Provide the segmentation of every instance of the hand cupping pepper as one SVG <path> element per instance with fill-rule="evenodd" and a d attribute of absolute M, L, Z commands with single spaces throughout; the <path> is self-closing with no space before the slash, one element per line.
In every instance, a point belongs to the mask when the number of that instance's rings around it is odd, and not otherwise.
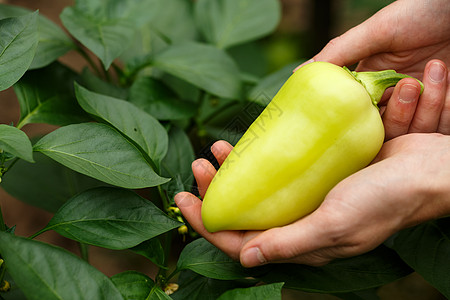
<path fill-rule="evenodd" d="M 202 208 L 202 220 L 207 230 L 211 232 L 223 230 L 262 230 L 288 224 L 310 213 L 319 206 L 329 191 L 341 180 L 368 165 L 380 150 L 384 139 L 384 129 L 377 105 L 385 89 L 396 84 L 401 78 L 410 77 L 391 70 L 378 72 L 353 72 L 329 63 L 315 62 L 302 67 L 290 77 L 265 109 L 247 130 L 219 169 L 208 189 L 204 198 Z"/>

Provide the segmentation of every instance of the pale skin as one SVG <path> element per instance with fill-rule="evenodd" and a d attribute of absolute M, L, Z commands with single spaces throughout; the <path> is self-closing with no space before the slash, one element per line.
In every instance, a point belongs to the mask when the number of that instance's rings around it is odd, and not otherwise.
<path fill-rule="evenodd" d="M 247 268 L 269 263 L 289 262 L 317 266 L 325 264 L 336 258 L 348 257 L 364 253 L 376 247 L 398 230 L 450 214 L 450 90 L 448 66 L 450 62 L 450 4 L 447 0 L 399 0 L 388 6 L 363 23 L 330 42 L 313 60 L 318 61 L 327 61 L 340 65 L 347 65 L 359 62 L 357 70 L 395 69 L 421 79 L 425 86 L 425 92 L 419 96 L 419 85 L 413 79 L 403 79 L 385 100 L 382 114 L 386 135 L 386 141 L 378 155 L 369 166 L 343 180 L 330 191 L 321 206 L 311 214 L 289 225 L 264 231 L 223 231 L 209 234 L 204 227 L 201 218 L 201 200 L 190 193 L 184 192 L 176 195 L 175 200 L 186 219 L 197 232 L 223 251 Z M 200 159 L 193 162 L 192 169 L 198 184 L 200 195 L 204 195 L 216 171 L 208 161 Z M 225 141 L 217 141 L 210 149 L 221 164 L 233 147 Z"/>

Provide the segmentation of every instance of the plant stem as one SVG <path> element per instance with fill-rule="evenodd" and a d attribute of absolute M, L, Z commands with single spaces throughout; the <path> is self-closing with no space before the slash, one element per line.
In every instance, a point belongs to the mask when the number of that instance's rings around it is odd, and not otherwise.
<path fill-rule="evenodd" d="M 393 70 L 388 70 L 373 72 L 357 72 L 351 71 L 345 68 L 356 80 L 362 84 L 369 94 L 372 101 L 375 106 L 379 103 L 383 95 L 385 90 L 389 87 L 396 85 L 401 79 L 406 78 L 412 78 L 418 81 L 421 86 L 421 94 L 424 87 L 422 82 L 408 75 L 398 73 Z"/>
<path fill-rule="evenodd" d="M 89 263 L 89 246 L 87 244 L 79 242 L 79 245 L 81 256 L 82 259 Z"/>
<path fill-rule="evenodd" d="M 1 204 L 0 206 L 0 231 L 6 231 L 6 226 L 4 222 L 3 215 L 1 207 Z"/>
<path fill-rule="evenodd" d="M 1 259 L 0 270 L 0 284 L 2 284 L 6 270 L 4 262 L 1 258 L 0 261 Z"/>
<path fill-rule="evenodd" d="M 105 74 L 101 72 L 98 67 L 92 59 L 86 52 L 83 48 L 79 47 L 78 46 L 77 51 L 88 63 L 97 74 L 99 77 L 103 77 L 103 74 Z"/>

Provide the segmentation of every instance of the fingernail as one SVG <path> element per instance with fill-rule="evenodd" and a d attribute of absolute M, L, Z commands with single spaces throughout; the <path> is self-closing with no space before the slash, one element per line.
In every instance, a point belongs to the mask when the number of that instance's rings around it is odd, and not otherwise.
<path fill-rule="evenodd" d="M 436 62 L 432 63 L 428 76 L 429 75 L 430 80 L 436 83 L 439 83 L 443 81 L 445 76 L 445 67 L 440 63 Z"/>
<path fill-rule="evenodd" d="M 258 247 L 254 247 L 247 249 L 241 256 L 241 264 L 246 267 L 253 267 L 261 265 L 267 263 L 267 261 Z"/>
<path fill-rule="evenodd" d="M 306 61 L 300 65 L 296 67 L 293 71 L 294 72 L 301 68 L 302 67 L 310 63 L 314 62 L 314 59 L 310 59 Z"/>
<path fill-rule="evenodd" d="M 420 91 L 415 85 L 409 84 L 404 84 L 401 88 L 399 94 L 399 102 L 407 104 L 407 103 L 411 103 L 417 100 L 419 96 L 420 92 Z"/>
<path fill-rule="evenodd" d="M 182 208 L 192 206 L 194 203 L 193 199 L 183 192 L 182 192 L 175 195 L 174 200 L 177 206 L 177 207 Z"/>

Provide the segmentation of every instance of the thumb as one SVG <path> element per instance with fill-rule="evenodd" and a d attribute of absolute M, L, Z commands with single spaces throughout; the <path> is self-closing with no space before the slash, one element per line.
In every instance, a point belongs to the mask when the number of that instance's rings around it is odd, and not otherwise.
<path fill-rule="evenodd" d="M 245 267 L 253 267 L 265 264 L 271 262 L 281 262 L 292 261 L 297 256 L 331 245 L 326 237 L 325 233 L 322 228 L 328 228 L 314 223 L 314 219 L 311 215 L 286 226 L 267 230 L 253 238 L 244 245 L 240 253 L 240 258 L 241 264 Z"/>

